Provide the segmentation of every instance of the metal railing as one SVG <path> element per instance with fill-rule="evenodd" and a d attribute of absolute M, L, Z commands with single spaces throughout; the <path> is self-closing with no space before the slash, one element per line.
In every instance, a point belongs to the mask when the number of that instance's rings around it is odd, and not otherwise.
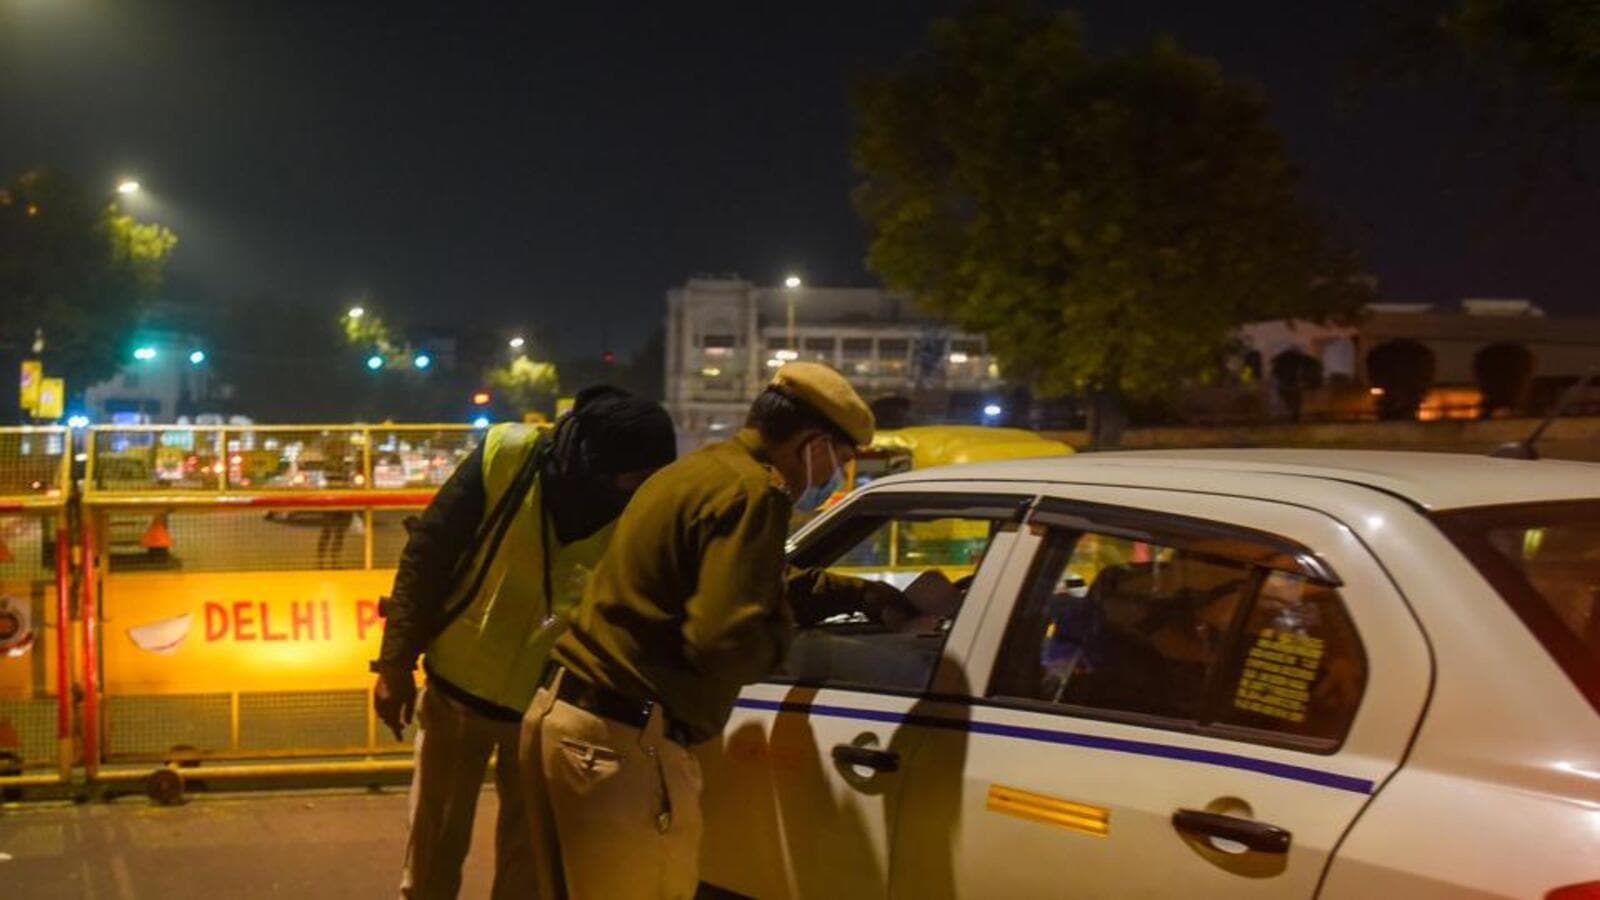
<path fill-rule="evenodd" d="M 72 566 L 68 525 L 73 448 L 71 432 L 64 428 L 0 427 L 0 786 L 64 783 L 77 760 L 73 739 L 71 624 Z"/>
<path fill-rule="evenodd" d="M 387 588 L 407 535 L 406 515 L 422 508 L 485 434 L 466 425 L 106 426 L 76 432 L 59 428 L 0 428 L 0 788 L 67 783 L 80 767 L 86 785 L 150 779 L 151 793 L 187 772 L 211 780 L 279 775 L 404 771 L 408 737 L 393 741 L 374 719 L 365 660 L 376 654 L 382 631 L 376 601 Z M 24 626 L 38 635 L 23 648 L 6 642 Z"/>

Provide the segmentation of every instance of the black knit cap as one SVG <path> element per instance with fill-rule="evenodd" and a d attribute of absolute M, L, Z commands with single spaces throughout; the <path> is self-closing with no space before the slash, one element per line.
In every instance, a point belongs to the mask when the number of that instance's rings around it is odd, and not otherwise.
<path fill-rule="evenodd" d="M 581 390 L 575 397 L 571 414 L 576 428 L 583 468 L 591 475 L 602 476 L 659 468 L 673 462 L 677 455 L 675 430 L 669 415 L 660 404 L 636 396 L 611 385 L 598 385 Z"/>

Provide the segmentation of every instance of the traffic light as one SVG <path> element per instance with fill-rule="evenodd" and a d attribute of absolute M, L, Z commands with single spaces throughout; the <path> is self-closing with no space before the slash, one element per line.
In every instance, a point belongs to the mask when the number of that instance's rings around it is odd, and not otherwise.
<path fill-rule="evenodd" d="M 472 394 L 472 404 L 479 407 L 490 405 L 492 398 L 490 392 L 486 390 L 479 390 Z"/>
<path fill-rule="evenodd" d="M 607 350 L 601 353 L 601 361 L 606 364 L 613 364 L 616 360 L 616 355 L 612 350 Z"/>

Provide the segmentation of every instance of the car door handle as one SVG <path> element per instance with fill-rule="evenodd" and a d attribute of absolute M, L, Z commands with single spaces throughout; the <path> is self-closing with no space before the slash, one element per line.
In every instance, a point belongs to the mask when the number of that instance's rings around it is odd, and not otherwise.
<path fill-rule="evenodd" d="M 1292 836 L 1290 832 L 1272 825 L 1238 817 L 1181 808 L 1172 815 L 1172 824 L 1177 830 L 1188 834 L 1209 836 L 1236 842 L 1254 851 L 1277 854 L 1286 853 L 1290 846 Z"/>
<path fill-rule="evenodd" d="M 841 764 L 866 767 L 881 772 L 895 772 L 899 769 L 900 757 L 898 753 L 850 744 L 838 744 L 833 746 L 831 754 L 834 761 Z"/>

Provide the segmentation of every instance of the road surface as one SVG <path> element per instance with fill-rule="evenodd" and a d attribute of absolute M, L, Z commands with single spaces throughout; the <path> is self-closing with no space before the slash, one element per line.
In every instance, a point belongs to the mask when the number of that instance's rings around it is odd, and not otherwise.
<path fill-rule="evenodd" d="M 349 790 L 195 795 L 186 805 L 159 808 L 140 796 L 93 804 L 22 804 L 0 808 L 0 895 L 9 900 L 162 900 L 195 897 L 241 900 L 248 898 L 395 898 L 405 838 L 406 798 L 402 788 L 390 788 L 379 793 Z M 461 898 L 488 897 L 492 875 L 493 823 L 498 804 L 492 789 L 484 791 L 478 807 L 472 850 L 465 868 Z"/>

